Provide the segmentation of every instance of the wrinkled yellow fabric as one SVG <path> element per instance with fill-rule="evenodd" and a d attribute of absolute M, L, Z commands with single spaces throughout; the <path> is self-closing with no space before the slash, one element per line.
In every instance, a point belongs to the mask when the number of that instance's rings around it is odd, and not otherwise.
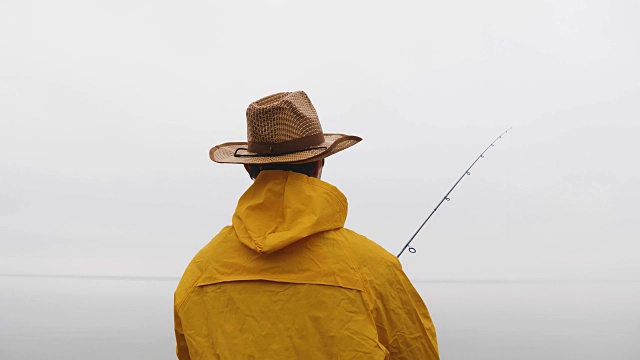
<path fill-rule="evenodd" d="M 226 227 L 199 252 L 188 266 L 176 290 L 174 312 L 178 359 L 388 359 L 438 359 L 436 333 L 426 306 L 402 270 L 397 259 L 372 241 L 343 227 L 347 213 L 347 199 L 337 188 L 318 179 L 287 171 L 263 171 L 240 199 L 232 220 L 232 226 Z"/>

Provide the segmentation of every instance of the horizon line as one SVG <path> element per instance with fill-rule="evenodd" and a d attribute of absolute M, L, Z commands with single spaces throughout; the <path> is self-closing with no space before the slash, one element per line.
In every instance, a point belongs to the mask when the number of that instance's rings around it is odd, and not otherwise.
<path fill-rule="evenodd" d="M 6 273 L 0 273 L 0 277 L 18 277 L 41 278 L 58 278 L 81 279 L 91 279 L 114 280 L 154 280 L 158 281 L 179 280 L 181 277 L 163 276 L 140 276 L 132 275 L 134 276 L 116 275 L 93 275 L 71 274 L 28 274 L 24 273 L 20 274 Z"/>
<path fill-rule="evenodd" d="M 542 279 L 523 278 L 525 279 L 429 279 L 413 280 L 414 283 L 552 283 L 583 282 L 587 283 L 596 282 L 608 282 L 627 283 L 640 282 L 640 279 Z M 24 274 L 0 273 L 0 277 L 14 277 L 37 278 L 84 279 L 115 280 L 161 281 L 179 281 L 182 277 L 174 276 L 143 276 L 135 275 L 131 276 L 125 275 L 92 275 L 70 274 Z"/>

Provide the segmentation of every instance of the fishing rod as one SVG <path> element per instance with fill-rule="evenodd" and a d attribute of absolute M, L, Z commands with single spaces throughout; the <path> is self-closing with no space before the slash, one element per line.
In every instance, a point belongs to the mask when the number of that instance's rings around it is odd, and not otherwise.
<path fill-rule="evenodd" d="M 471 175 L 470 171 L 473 166 L 482 158 L 484 158 L 484 154 L 504 135 L 512 128 L 509 128 L 501 134 L 481 153 L 457 181 L 453 186 L 446 194 L 434 209 L 409 240 L 397 256 L 398 259 L 407 248 L 410 253 L 415 253 L 416 249 L 410 246 L 411 243 L 424 226 L 438 209 L 444 201 L 450 201 L 449 196 L 451 193 L 465 176 Z"/>

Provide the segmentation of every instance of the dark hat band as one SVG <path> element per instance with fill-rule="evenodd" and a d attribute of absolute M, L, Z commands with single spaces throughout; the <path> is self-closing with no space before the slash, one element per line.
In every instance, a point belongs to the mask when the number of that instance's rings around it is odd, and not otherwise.
<path fill-rule="evenodd" d="M 253 153 L 271 155 L 276 155 L 306 150 L 311 147 L 323 144 L 325 140 L 323 132 L 311 135 L 278 143 L 255 142 L 249 141 L 248 144 L 248 151 Z"/>
<path fill-rule="evenodd" d="M 274 154 L 239 154 L 238 152 L 242 150 L 247 151 L 249 151 L 245 148 L 240 147 L 235 150 L 233 156 L 236 157 L 273 157 L 292 154 L 305 151 L 316 150 L 327 150 L 327 146 L 320 146 L 318 147 L 313 147 L 299 150 L 295 150 L 290 152 Z"/>

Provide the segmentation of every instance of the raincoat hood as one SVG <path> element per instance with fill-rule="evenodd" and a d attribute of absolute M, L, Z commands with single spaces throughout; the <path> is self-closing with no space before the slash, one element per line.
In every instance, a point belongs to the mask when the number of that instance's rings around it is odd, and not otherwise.
<path fill-rule="evenodd" d="M 315 178 L 289 171 L 268 170 L 261 172 L 253 183 L 240 199 L 232 219 L 232 224 L 240 241 L 246 246 L 259 253 L 265 254 L 274 252 L 308 236 L 325 231 L 342 228 L 345 222 L 348 208 L 346 197 L 334 186 Z"/>

